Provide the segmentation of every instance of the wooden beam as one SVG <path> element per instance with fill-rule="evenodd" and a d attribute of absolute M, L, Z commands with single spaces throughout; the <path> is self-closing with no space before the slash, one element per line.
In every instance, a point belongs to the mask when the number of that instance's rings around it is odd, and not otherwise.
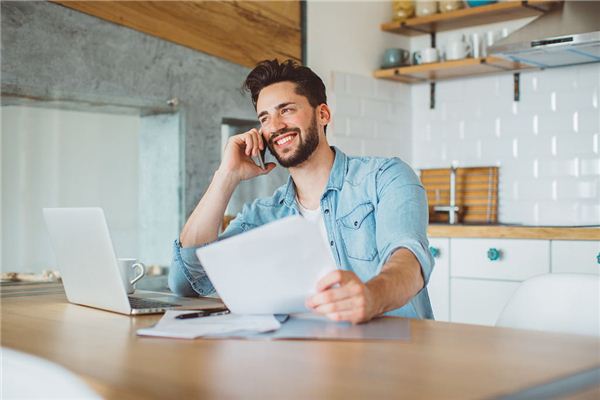
<path fill-rule="evenodd" d="M 255 66 L 260 60 L 277 58 L 283 60 L 288 58 L 301 61 L 300 0 L 288 1 L 69 1 L 60 0 L 54 2 L 75 10 L 167 40 L 250 68 Z"/>

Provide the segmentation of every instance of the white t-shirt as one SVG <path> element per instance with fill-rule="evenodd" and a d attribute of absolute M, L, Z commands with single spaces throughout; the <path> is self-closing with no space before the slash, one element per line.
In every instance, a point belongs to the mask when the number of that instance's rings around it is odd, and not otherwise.
<path fill-rule="evenodd" d="M 322 237 L 328 248 L 330 246 L 328 236 L 320 206 L 316 210 L 311 210 L 303 207 L 296 197 L 296 202 L 298 206 L 298 209 L 301 215 L 309 221 L 318 224 L 320 229 Z M 335 265 L 335 261 L 330 251 L 332 259 L 334 265 Z"/>

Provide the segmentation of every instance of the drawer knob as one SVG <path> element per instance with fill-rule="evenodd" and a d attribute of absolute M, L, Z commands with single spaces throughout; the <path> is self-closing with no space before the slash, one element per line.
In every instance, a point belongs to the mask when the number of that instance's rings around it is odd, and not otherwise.
<path fill-rule="evenodd" d="M 598 265 L 599 263 L 600 265 L 600 252 L 599 252 L 596 257 Z"/>
<path fill-rule="evenodd" d="M 496 261 L 500 259 L 501 255 L 501 251 L 495 248 L 489 248 L 487 252 L 487 256 L 490 261 Z"/>
<path fill-rule="evenodd" d="M 431 246 L 430 245 L 429 250 L 431 254 L 434 258 L 438 258 L 440 256 L 440 252 L 439 248 L 436 248 Z M 599 255 L 599 261 L 600 259 L 600 253 Z"/>

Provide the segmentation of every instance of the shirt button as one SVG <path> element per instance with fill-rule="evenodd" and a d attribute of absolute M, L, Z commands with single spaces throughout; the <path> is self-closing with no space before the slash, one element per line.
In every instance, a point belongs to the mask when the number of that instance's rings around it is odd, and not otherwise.
<path fill-rule="evenodd" d="M 334 245 L 334 241 L 330 241 L 330 245 L 333 246 Z"/>
<path fill-rule="evenodd" d="M 324 212 L 325 214 L 329 214 L 329 209 L 325 209 Z"/>
<path fill-rule="evenodd" d="M 354 226 L 358 226 L 358 221 L 354 221 Z"/>

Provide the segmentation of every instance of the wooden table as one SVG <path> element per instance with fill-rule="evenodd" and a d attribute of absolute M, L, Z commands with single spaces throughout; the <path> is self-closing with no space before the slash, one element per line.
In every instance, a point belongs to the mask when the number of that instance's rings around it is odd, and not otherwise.
<path fill-rule="evenodd" d="M 184 340 L 136 337 L 135 329 L 153 324 L 160 316 L 129 317 L 70 304 L 62 293 L 39 294 L 25 297 L 3 297 L 1 307 L 1 340 L 2 346 L 41 356 L 74 371 L 103 396 L 110 399 L 191 398 L 276 398 L 280 399 L 353 398 L 426 398 L 449 399 L 485 398 L 509 393 L 600 365 L 600 341 L 592 338 L 417 320 L 410 320 L 411 338 L 406 341 L 358 341 L 352 342 L 316 341 Z M 598 388 L 593 388 L 585 397 L 599 395 Z"/>

